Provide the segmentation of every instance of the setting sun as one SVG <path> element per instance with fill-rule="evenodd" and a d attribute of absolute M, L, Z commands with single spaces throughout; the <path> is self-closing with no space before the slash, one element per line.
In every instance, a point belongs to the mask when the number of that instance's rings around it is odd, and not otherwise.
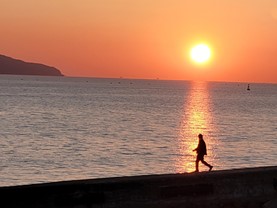
<path fill-rule="evenodd" d="M 277 63 L 276 59 L 277 43 L 277 1 L 262 1 L 244 0 L 242 4 L 237 1 L 224 0 L 218 1 L 214 4 L 204 0 L 188 1 L 173 0 L 169 1 L 132 1 L 128 0 L 76 1 L 61 0 L 57 1 L 18 0 L 1 1 L 0 14 L 0 21 L 1 29 L 6 32 L 0 34 L 0 55 L 3 55 L 28 62 L 45 64 L 55 67 L 61 71 L 64 76 L 117 78 L 119 77 L 139 79 L 192 80 L 247 82 L 277 83 Z"/>
<path fill-rule="evenodd" d="M 193 61 L 195 61 L 197 63 L 202 63 L 206 62 L 210 59 L 211 55 L 211 51 L 209 47 L 205 44 L 199 44 L 195 46 L 191 49 L 190 55 Z"/>

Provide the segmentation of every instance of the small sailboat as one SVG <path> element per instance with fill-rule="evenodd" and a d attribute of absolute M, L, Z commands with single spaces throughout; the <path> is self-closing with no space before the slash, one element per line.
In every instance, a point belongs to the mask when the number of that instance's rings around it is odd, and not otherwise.
<path fill-rule="evenodd" d="M 248 84 L 247 90 L 250 91 L 250 85 Z"/>

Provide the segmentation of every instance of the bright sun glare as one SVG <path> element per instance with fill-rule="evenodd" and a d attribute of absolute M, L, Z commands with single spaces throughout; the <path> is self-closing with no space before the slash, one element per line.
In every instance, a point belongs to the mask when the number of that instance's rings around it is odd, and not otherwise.
<path fill-rule="evenodd" d="M 205 44 L 199 44 L 195 46 L 191 49 L 190 55 L 193 61 L 197 62 L 195 63 L 201 63 L 199 64 L 207 62 L 210 59 L 211 55 L 211 51 L 209 47 Z"/>

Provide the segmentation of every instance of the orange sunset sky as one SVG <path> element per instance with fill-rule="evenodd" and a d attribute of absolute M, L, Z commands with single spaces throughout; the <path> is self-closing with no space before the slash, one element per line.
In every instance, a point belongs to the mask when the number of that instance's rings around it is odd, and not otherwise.
<path fill-rule="evenodd" d="M 91 77 L 112 77 L 159 79 L 197 80 L 244 82 L 264 82 L 277 83 L 277 0 L 132 0 L 47 0 L 43 1 L 33 0 L 0 0 L 0 54 L 27 61 L 42 63 L 59 68 L 65 76 Z M 212 51 L 211 59 L 207 63 L 201 64 L 194 63 L 189 56 L 190 49 L 198 43 L 206 43 Z"/>

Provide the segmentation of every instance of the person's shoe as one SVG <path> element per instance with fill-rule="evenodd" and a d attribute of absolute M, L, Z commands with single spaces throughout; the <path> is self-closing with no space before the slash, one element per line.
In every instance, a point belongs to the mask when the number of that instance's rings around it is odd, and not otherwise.
<path fill-rule="evenodd" d="M 210 166 L 209 171 L 211 171 L 213 167 L 214 166 Z"/>

